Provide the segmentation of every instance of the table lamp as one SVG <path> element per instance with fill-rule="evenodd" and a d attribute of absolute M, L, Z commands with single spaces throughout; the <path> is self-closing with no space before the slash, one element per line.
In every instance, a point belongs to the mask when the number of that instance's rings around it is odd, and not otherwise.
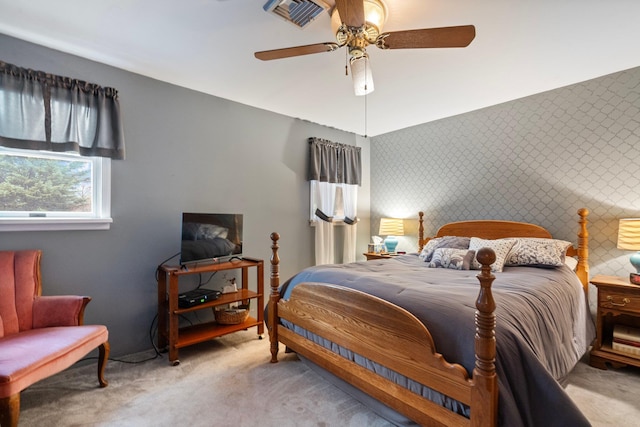
<path fill-rule="evenodd" d="M 640 285 L 640 251 L 640 225 L 640 218 L 628 218 L 626 219 L 620 219 L 618 233 L 617 248 L 625 250 L 637 251 L 630 256 L 630 261 L 636 270 L 636 273 L 630 273 L 630 282 L 634 284 Z"/>
<path fill-rule="evenodd" d="M 403 219 L 387 218 L 381 218 L 380 222 L 379 233 L 381 235 L 385 235 L 387 236 L 384 242 L 387 252 L 391 253 L 395 253 L 396 247 L 398 243 L 396 236 L 400 236 L 404 235 Z"/>

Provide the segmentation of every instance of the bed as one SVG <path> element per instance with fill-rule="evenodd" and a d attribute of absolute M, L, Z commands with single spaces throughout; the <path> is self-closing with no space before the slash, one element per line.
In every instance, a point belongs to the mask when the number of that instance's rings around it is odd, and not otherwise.
<path fill-rule="evenodd" d="M 590 425 L 563 390 L 561 382 L 587 350 L 595 334 L 587 303 L 588 275 L 588 252 L 587 209 L 580 209 L 577 247 L 553 238 L 545 228 L 531 224 L 508 221 L 465 221 L 443 225 L 433 238 L 424 239 L 423 214 L 419 220 L 419 252 L 390 259 L 313 267 L 304 270 L 280 286 L 278 233 L 272 233 L 271 293 L 267 311 L 272 362 L 278 362 L 279 343 L 346 384 L 370 403 L 403 416 L 402 425 L 406 420 L 422 425 L 464 426 Z M 561 265 L 535 264 L 544 256 L 531 253 L 531 249 L 559 250 L 558 245 L 563 248 Z M 463 246 L 465 237 L 472 243 L 467 250 L 440 246 L 449 238 Z M 516 244 L 527 251 L 515 251 Z M 458 254 L 447 258 L 443 253 Z M 569 266 L 574 256 L 578 262 Z"/>

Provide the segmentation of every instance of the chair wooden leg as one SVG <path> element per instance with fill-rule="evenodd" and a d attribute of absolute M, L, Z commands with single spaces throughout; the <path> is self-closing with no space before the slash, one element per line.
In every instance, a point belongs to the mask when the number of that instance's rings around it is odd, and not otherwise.
<path fill-rule="evenodd" d="M 0 427 L 17 427 L 20 411 L 20 393 L 16 393 L 16 394 L 6 397 L 0 399 Z"/>
<path fill-rule="evenodd" d="M 110 351 L 110 346 L 108 341 L 99 346 L 99 351 L 98 372 L 98 376 L 100 387 L 107 387 L 108 383 L 104 376 L 104 373 Z"/>

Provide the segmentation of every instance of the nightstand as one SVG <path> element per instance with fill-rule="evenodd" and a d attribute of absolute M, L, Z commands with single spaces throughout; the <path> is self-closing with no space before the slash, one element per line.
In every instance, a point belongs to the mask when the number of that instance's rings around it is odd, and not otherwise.
<path fill-rule="evenodd" d="M 370 260 L 383 259 L 388 259 L 392 257 L 393 256 L 386 253 L 371 253 L 369 252 L 364 254 L 368 262 Z"/>
<path fill-rule="evenodd" d="M 623 367 L 629 365 L 640 367 L 640 355 L 631 354 L 614 350 L 612 346 L 614 325 L 619 324 L 640 328 L 640 286 L 630 284 L 627 278 L 612 276 L 597 275 L 589 281 L 598 289 L 597 301 L 596 338 L 590 354 L 590 365 L 602 369 L 607 369 L 607 363 L 614 367 Z"/>

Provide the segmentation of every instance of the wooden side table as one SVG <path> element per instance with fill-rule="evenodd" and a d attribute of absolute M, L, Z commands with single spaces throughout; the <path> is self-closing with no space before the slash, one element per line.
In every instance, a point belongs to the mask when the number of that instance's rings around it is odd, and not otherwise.
<path fill-rule="evenodd" d="M 602 369 L 607 369 L 607 363 L 616 368 L 630 365 L 640 367 L 640 355 L 631 354 L 614 350 L 612 346 L 614 325 L 619 324 L 640 328 L 640 286 L 629 283 L 628 278 L 613 276 L 597 275 L 589 281 L 598 288 L 596 330 L 596 338 L 590 354 L 590 365 Z"/>
<path fill-rule="evenodd" d="M 372 253 L 368 252 L 363 254 L 366 258 L 368 262 L 370 260 L 383 259 L 389 259 L 393 257 L 387 253 Z"/>
<path fill-rule="evenodd" d="M 255 326 L 257 327 L 258 336 L 261 340 L 264 330 L 263 314 L 264 306 L 264 260 L 244 257 L 242 260 L 191 266 L 187 269 L 183 269 L 177 266 L 160 265 L 157 271 L 158 283 L 158 334 L 157 341 L 159 350 L 168 347 L 170 363 L 175 366 L 179 364 L 178 353 L 181 348 Z M 221 295 L 218 299 L 188 308 L 179 307 L 178 298 L 179 278 L 190 275 L 208 273 L 235 269 L 241 269 L 241 286 L 238 291 Z M 219 306 L 235 302 L 241 302 L 247 305 L 251 299 L 257 302 L 257 318 L 249 317 L 242 323 L 229 325 L 212 322 L 202 323 L 184 327 L 179 327 L 179 317 L 185 313 L 206 309 L 214 309 Z M 256 268 L 255 291 L 249 289 L 249 268 Z"/>

